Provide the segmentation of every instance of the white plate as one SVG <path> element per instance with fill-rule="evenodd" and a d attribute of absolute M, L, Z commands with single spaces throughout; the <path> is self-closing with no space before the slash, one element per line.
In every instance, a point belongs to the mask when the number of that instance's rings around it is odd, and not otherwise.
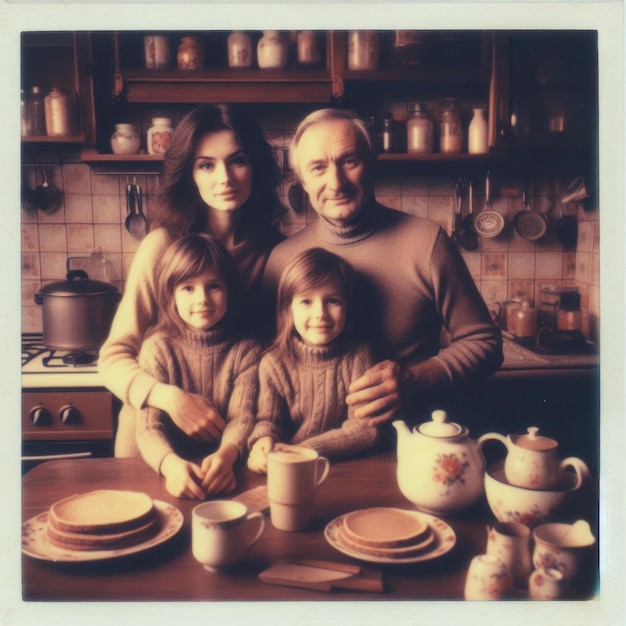
<path fill-rule="evenodd" d="M 46 530 L 48 513 L 44 512 L 32 518 L 22 525 L 22 552 L 30 557 L 56 562 L 89 562 L 116 558 L 144 551 L 166 541 L 178 533 L 182 527 L 184 520 L 183 514 L 174 506 L 166 502 L 154 500 L 154 504 L 159 518 L 159 530 L 156 535 L 136 545 L 118 549 L 86 551 L 71 550 L 55 546 L 48 541 Z"/>
<path fill-rule="evenodd" d="M 436 537 L 436 541 L 432 550 L 415 556 L 403 558 L 396 558 L 373 556 L 348 547 L 343 544 L 339 536 L 339 531 L 342 525 L 345 514 L 334 519 L 325 527 L 324 534 L 329 544 L 342 553 L 355 558 L 373 563 L 394 564 L 412 564 L 431 560 L 442 556 L 450 551 L 456 543 L 456 536 L 454 530 L 443 520 L 425 513 L 414 511 L 406 511 L 425 521 L 432 529 Z"/>

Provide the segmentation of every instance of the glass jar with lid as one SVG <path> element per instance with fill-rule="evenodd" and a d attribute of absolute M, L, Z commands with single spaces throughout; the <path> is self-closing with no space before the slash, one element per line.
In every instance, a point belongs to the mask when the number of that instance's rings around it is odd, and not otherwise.
<path fill-rule="evenodd" d="M 420 153 L 424 154 L 433 153 L 433 145 L 434 127 L 432 118 L 425 103 L 421 102 L 417 102 L 410 105 L 410 115 L 407 121 L 407 152 L 416 154 Z"/>
<path fill-rule="evenodd" d="M 357 30 L 349 32 L 348 43 L 348 69 L 353 70 L 374 70 L 378 68 L 380 59 L 379 36 L 377 32 L 368 30 L 364 31 Z"/>
<path fill-rule="evenodd" d="M 239 31 L 232 31 L 227 39 L 228 63 L 230 68 L 247 68 L 251 67 L 253 57 L 252 40 L 249 34 Z"/>
<path fill-rule="evenodd" d="M 44 96 L 42 88 L 38 86 L 33 86 L 25 97 L 25 113 L 27 120 L 28 135 L 38 136 L 46 134 L 45 107 L 44 100 Z"/>
<path fill-rule="evenodd" d="M 182 37 L 182 38 L 177 50 L 177 65 L 179 70 L 199 70 L 204 68 L 204 45 L 199 37 L 189 36 Z"/>
<path fill-rule="evenodd" d="M 463 135 L 460 117 L 458 107 L 456 102 L 452 97 L 444 100 L 442 104 L 441 115 L 439 123 L 439 149 L 441 153 L 450 154 L 457 154 L 461 152 L 463 143 Z"/>

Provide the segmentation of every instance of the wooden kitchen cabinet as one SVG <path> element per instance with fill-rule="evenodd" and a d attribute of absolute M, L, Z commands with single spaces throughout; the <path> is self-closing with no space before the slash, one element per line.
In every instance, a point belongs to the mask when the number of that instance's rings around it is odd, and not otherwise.
<path fill-rule="evenodd" d="M 94 104 L 91 79 L 89 34 L 85 32 L 23 32 L 21 38 L 21 88 L 26 94 L 34 84 L 42 87 L 44 95 L 54 86 L 75 94 L 77 101 L 76 114 L 78 118 L 76 125 L 77 134 L 68 136 L 52 136 L 42 135 L 21 137 L 24 144 L 43 144 L 66 143 L 74 144 L 93 143 L 95 136 Z"/>

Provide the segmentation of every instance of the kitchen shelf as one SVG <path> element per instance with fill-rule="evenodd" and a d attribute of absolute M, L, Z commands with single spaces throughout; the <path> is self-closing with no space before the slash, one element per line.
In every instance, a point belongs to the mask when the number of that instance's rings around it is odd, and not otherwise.
<path fill-rule="evenodd" d="M 22 143 L 37 143 L 48 144 L 63 143 L 80 144 L 85 143 L 86 139 L 85 135 L 62 136 L 49 136 L 45 135 L 41 136 L 23 136 L 21 139 Z"/>
<path fill-rule="evenodd" d="M 82 149 L 80 156 L 81 161 L 91 166 L 95 171 L 104 170 L 108 172 L 119 172 L 128 173 L 131 168 L 133 172 L 158 172 L 164 159 L 163 155 L 136 154 L 128 155 L 122 155 L 106 153 L 99 153 L 92 147 Z"/>

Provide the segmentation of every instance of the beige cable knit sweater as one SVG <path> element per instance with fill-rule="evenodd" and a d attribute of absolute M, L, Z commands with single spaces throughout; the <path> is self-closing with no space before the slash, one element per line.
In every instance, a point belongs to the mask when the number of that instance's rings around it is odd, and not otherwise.
<path fill-rule="evenodd" d="M 247 439 L 252 431 L 258 386 L 257 369 L 260 357 L 260 346 L 253 340 L 233 340 L 224 329 L 201 332 L 188 331 L 181 337 L 172 338 L 162 332 L 148 337 L 142 346 L 139 358 L 139 364 L 147 374 L 162 382 L 176 385 L 187 391 L 203 396 L 210 400 L 228 423 L 222 434 L 222 441 L 237 446 L 241 458 L 245 457 Z M 151 408 L 145 408 L 138 412 L 136 435 L 137 444 L 144 459 L 158 473 L 164 457 L 171 451 L 186 459 L 203 457 L 215 451 L 219 445 L 211 446 L 197 442 L 183 433 L 164 412 Z"/>
<path fill-rule="evenodd" d="M 298 338 L 294 338 L 295 363 L 282 358 L 274 349 L 264 355 L 259 366 L 259 394 L 256 423 L 248 444 L 250 448 L 260 437 L 271 436 L 275 441 L 288 442 L 312 448 L 327 458 L 352 456 L 373 448 L 379 441 L 378 429 L 370 425 L 368 420 L 355 418 L 353 409 L 345 403 L 349 384 L 367 370 L 374 363 L 369 349 L 362 345 L 349 349 L 341 338 L 324 347 L 308 347 Z"/>

